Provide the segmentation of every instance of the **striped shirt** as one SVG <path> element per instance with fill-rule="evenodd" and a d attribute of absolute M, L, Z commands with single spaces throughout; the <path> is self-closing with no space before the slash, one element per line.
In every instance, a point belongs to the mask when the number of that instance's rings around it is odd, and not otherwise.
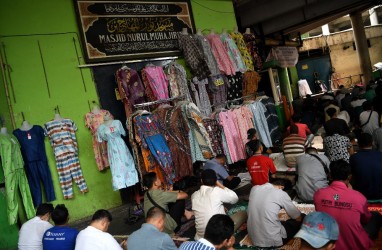
<path fill-rule="evenodd" d="M 296 166 L 296 157 L 305 153 L 305 138 L 304 138 L 297 134 L 291 134 L 284 139 L 282 147 L 285 159 L 288 167 L 292 168 Z"/>
<path fill-rule="evenodd" d="M 185 242 L 180 246 L 179 250 L 213 250 L 217 249 L 213 246 L 214 245 L 205 239 L 203 238 L 198 241 L 195 241 Z"/>
<path fill-rule="evenodd" d="M 44 126 L 44 131 L 45 135 L 49 137 L 50 143 L 54 151 L 55 157 L 69 152 L 77 153 L 78 150 L 75 132 L 77 128 L 75 124 L 72 120 L 68 119 L 63 119 L 61 120 L 54 120 L 47 122 Z"/>

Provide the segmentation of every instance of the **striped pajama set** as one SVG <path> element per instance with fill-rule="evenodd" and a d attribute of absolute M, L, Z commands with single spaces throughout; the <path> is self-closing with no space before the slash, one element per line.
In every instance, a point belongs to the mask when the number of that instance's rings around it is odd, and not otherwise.
<path fill-rule="evenodd" d="M 77 128 L 73 121 L 69 119 L 64 119 L 60 120 L 53 120 L 46 123 L 44 129 L 45 135 L 49 137 L 50 142 L 54 150 L 54 152 L 59 179 L 62 191 L 65 199 L 69 199 L 73 197 L 72 181 L 74 180 L 82 193 L 88 192 L 87 186 L 82 174 L 78 156 L 78 150 L 75 132 Z"/>

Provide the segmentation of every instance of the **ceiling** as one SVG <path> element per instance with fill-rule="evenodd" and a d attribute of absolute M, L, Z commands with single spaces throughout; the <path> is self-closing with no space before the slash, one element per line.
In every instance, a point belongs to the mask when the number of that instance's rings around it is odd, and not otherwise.
<path fill-rule="evenodd" d="M 382 0 L 237 0 L 235 3 L 235 9 L 238 22 L 241 28 L 251 27 L 258 32 L 266 36 L 277 35 L 289 35 L 290 38 L 297 37 L 298 33 L 302 34 L 328 23 L 338 18 L 356 11 L 363 11 L 382 3 Z"/>

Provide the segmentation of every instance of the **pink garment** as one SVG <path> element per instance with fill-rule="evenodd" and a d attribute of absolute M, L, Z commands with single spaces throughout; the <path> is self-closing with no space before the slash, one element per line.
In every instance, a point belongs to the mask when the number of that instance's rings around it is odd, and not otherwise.
<path fill-rule="evenodd" d="M 248 141 L 247 136 L 248 138 L 247 132 L 250 128 L 254 128 L 254 123 L 252 117 L 253 117 L 252 113 L 249 108 L 250 107 L 244 106 L 239 107 L 241 108 L 235 109 L 233 110 L 235 114 L 237 123 L 238 126 L 241 139 L 241 145 L 243 145 L 243 152 L 245 157 L 245 145 Z"/>
<path fill-rule="evenodd" d="M 168 81 L 166 76 L 162 68 L 163 67 L 155 66 L 147 66 L 142 70 L 146 72 L 148 82 L 153 93 L 157 100 L 166 99 L 170 98 L 169 97 L 168 88 Z"/>
<path fill-rule="evenodd" d="M 207 38 L 211 46 L 211 49 L 214 56 L 217 62 L 220 71 L 227 75 L 235 75 L 236 71 L 234 66 L 231 61 L 229 56 L 224 45 L 221 40 L 219 35 L 215 34 L 211 34 L 207 36 Z"/>
<path fill-rule="evenodd" d="M 240 110 L 238 109 L 228 110 L 230 116 L 233 121 L 235 125 L 236 130 L 238 134 L 237 142 L 236 140 L 235 142 L 236 148 L 239 155 L 239 160 L 247 158 L 246 157 L 245 148 L 245 144 L 241 143 L 243 142 L 243 137 L 241 129 L 243 126 L 244 121 L 241 121 L 242 116 Z"/>
<path fill-rule="evenodd" d="M 220 125 L 222 125 L 226 139 L 228 148 L 231 158 L 231 162 L 236 162 L 242 159 L 242 154 L 240 151 L 240 147 L 237 146 L 240 145 L 241 138 L 238 130 L 235 124 L 233 114 L 232 116 L 232 111 L 227 111 L 225 112 L 220 112 L 219 115 L 219 119 Z"/>
<path fill-rule="evenodd" d="M 373 243 L 364 229 L 362 225 L 368 222 L 372 216 L 368 209 L 368 204 L 366 198 L 359 192 L 348 188 L 345 183 L 338 181 L 333 181 L 333 183 L 328 187 L 320 189 L 314 194 L 314 202 L 316 210 L 321 212 L 325 212 L 332 216 L 338 222 L 340 235 L 336 243 L 336 250 L 361 249 L 369 249 Z"/>

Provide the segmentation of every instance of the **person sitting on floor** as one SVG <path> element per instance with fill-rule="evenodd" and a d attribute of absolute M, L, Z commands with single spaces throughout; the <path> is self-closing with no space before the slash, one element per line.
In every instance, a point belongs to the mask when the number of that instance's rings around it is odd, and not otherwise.
<path fill-rule="evenodd" d="M 207 169 L 202 172 L 201 176 L 201 180 L 202 184 L 199 190 L 193 193 L 191 197 L 192 207 L 195 216 L 195 220 L 196 234 L 194 238 L 196 241 L 204 237 L 204 233 L 207 223 L 212 216 L 216 214 L 225 214 L 225 209 L 222 203 L 234 204 L 238 202 L 238 197 L 236 193 L 228 188 L 223 186 L 217 179 L 215 172 L 211 169 Z"/>
<path fill-rule="evenodd" d="M 173 250 L 178 249 L 174 242 L 171 238 L 167 233 L 163 233 L 165 223 L 166 213 L 162 208 L 156 207 L 154 206 L 149 209 L 147 213 L 146 219 L 146 223 L 142 224 L 141 228 L 130 235 L 127 240 L 127 249 L 132 250 L 143 250 L 141 249 L 150 250 Z"/>
<path fill-rule="evenodd" d="M 373 139 L 371 135 L 367 133 L 362 133 L 358 139 L 358 144 L 360 149 L 357 153 L 353 154 L 350 158 L 350 163 L 352 174 L 352 183 L 353 189 L 358 191 L 362 193 L 368 200 L 378 200 L 382 199 L 382 187 L 381 183 L 382 177 L 382 152 L 376 151 L 372 149 Z"/>
<path fill-rule="evenodd" d="M 101 209 L 96 211 L 92 217 L 90 225 L 84 229 L 80 231 L 77 237 L 75 250 L 90 250 L 99 249 L 118 250 L 122 250 L 122 247 L 126 247 L 126 241 L 124 241 L 120 244 L 115 240 L 113 236 L 107 233 L 109 226 L 112 220 L 112 216 L 110 212 L 103 209 Z"/>
<path fill-rule="evenodd" d="M 308 203 L 313 203 L 313 195 L 318 189 L 323 188 L 328 186 L 328 182 L 329 168 L 330 162 L 328 158 L 323 154 L 318 154 L 317 148 L 310 147 L 305 150 L 305 154 L 297 157 L 297 162 L 296 171 L 297 175 L 296 182 L 296 190 L 299 200 Z"/>
<path fill-rule="evenodd" d="M 204 170 L 209 169 L 210 169 L 214 170 L 217 176 L 217 180 L 223 184 L 225 186 L 232 190 L 234 189 L 240 184 L 241 180 L 239 177 L 230 175 L 229 174 L 225 167 L 226 165 L 226 156 L 223 154 L 218 154 L 216 157 L 206 162 L 203 168 Z"/>
<path fill-rule="evenodd" d="M 290 134 L 286 137 L 285 137 L 283 141 L 282 148 L 284 156 L 286 163 L 289 168 L 293 168 L 296 167 L 296 158 L 300 155 L 304 154 L 305 150 L 305 144 L 306 140 L 298 134 L 298 128 L 295 124 L 291 124 L 290 129 Z"/>
<path fill-rule="evenodd" d="M 176 233 L 180 229 L 181 223 L 181 219 L 183 215 L 188 219 L 192 219 L 193 213 L 185 209 L 185 201 L 188 197 L 188 194 L 182 191 L 163 191 L 161 181 L 154 172 L 150 172 L 143 176 L 143 185 L 148 189 L 144 195 L 144 205 L 145 215 L 147 215 L 148 210 L 152 207 L 156 206 L 161 208 L 166 211 L 166 216 L 165 223 L 164 232 L 171 234 Z"/>
<path fill-rule="evenodd" d="M 58 204 L 54 209 L 51 215 L 51 217 L 54 222 L 55 226 L 47 230 L 44 234 L 42 242 L 44 250 L 74 250 L 77 236 L 79 232 L 77 229 L 69 227 L 67 225 L 69 218 L 69 213 L 67 209 L 64 204 Z"/>
<path fill-rule="evenodd" d="M 269 182 L 270 178 L 275 178 L 276 170 L 275 166 L 272 159 L 267 156 L 262 155 L 262 146 L 259 140 L 253 140 L 249 142 L 248 141 L 248 145 L 254 153 L 247 161 L 246 163 L 248 171 L 251 176 L 252 185 L 261 185 L 265 183 Z"/>
<path fill-rule="evenodd" d="M 328 187 L 320 189 L 314 194 L 314 203 L 316 211 L 328 213 L 330 215 L 337 221 L 340 231 L 340 235 L 336 245 L 336 250 L 363 249 L 369 249 L 373 244 L 372 239 L 375 239 L 381 226 L 382 220 L 382 216 L 377 212 L 372 212 L 368 211 L 368 204 L 366 198 L 359 192 L 349 188 L 349 181 L 351 178 L 351 171 L 350 166 L 345 160 L 339 160 L 337 161 L 331 162 L 330 167 L 331 177 L 333 181 Z"/>
<path fill-rule="evenodd" d="M 372 104 L 368 101 L 366 101 L 362 104 L 363 110 L 364 111 L 360 114 L 359 119 L 360 128 L 361 128 L 363 133 L 368 133 L 372 135 L 375 130 L 379 128 L 380 121 L 379 120 L 379 116 L 377 112 L 373 110 Z"/>
<path fill-rule="evenodd" d="M 245 146 L 246 154 L 247 154 L 247 158 L 251 157 L 254 153 L 248 145 L 248 143 L 249 141 L 258 140 L 257 135 L 257 130 L 254 128 L 252 128 L 247 131 L 247 137 L 248 141 Z M 272 150 L 267 148 L 264 144 L 260 141 L 262 145 L 263 149 L 263 151 L 262 153 L 266 155 L 272 153 Z"/>
<path fill-rule="evenodd" d="M 338 114 L 337 110 L 333 108 L 330 108 L 326 110 L 326 114 L 331 118 L 329 120 L 325 122 L 324 127 L 326 135 L 326 136 L 330 136 L 334 134 L 345 135 L 349 134 L 350 132 L 349 128 L 346 122 L 342 119 L 337 118 L 337 114 Z"/>
<path fill-rule="evenodd" d="M 53 205 L 48 203 L 43 203 L 38 206 L 36 213 L 36 217 L 29 220 L 23 224 L 19 232 L 18 247 L 19 250 L 42 249 L 42 242 L 43 236 L 46 230 L 53 227 L 49 222 L 52 213 L 54 209 Z"/>
<path fill-rule="evenodd" d="M 298 128 L 298 134 L 305 139 L 307 139 L 308 136 L 312 134 L 310 130 L 306 124 L 302 123 L 301 122 L 301 116 L 297 114 L 294 114 L 292 117 L 292 121 Z M 290 133 L 290 125 L 287 129 L 288 133 Z M 310 141 L 310 138 L 309 139 Z"/>
<path fill-rule="evenodd" d="M 338 135 L 340 134 L 336 133 L 330 136 L 326 136 L 323 140 L 323 144 L 325 153 L 328 158 L 331 162 L 334 161 L 342 159 L 348 162 L 350 157 L 354 152 L 353 146 L 348 136 Z"/>
<path fill-rule="evenodd" d="M 288 194 L 284 191 L 285 181 L 284 179 L 273 179 L 271 182 L 266 184 L 253 186 L 250 192 L 248 208 L 248 219 L 247 224 L 248 234 L 254 246 L 259 247 L 279 247 L 288 242 L 297 232 L 300 228 L 303 215 L 300 212 L 293 203 Z M 279 213 L 281 209 L 284 209 L 290 218 L 289 220 L 280 222 Z"/>
<path fill-rule="evenodd" d="M 322 212 L 312 212 L 305 217 L 302 224 L 301 228 L 294 237 L 297 238 L 301 238 L 301 243 L 300 250 L 311 250 L 315 249 L 324 250 L 331 250 L 335 249 L 336 243 L 338 239 L 339 235 L 339 228 L 337 223 L 333 217 L 326 213 Z"/>
<path fill-rule="evenodd" d="M 197 240 L 199 241 L 194 241 L 186 242 L 181 245 L 179 249 L 182 250 L 213 250 L 217 249 L 218 250 L 222 249 L 227 250 L 234 250 L 233 246 L 235 242 L 234 231 L 234 223 L 232 219 L 227 215 L 221 214 L 217 214 L 213 216 L 208 222 L 206 228 L 204 238 Z"/>

